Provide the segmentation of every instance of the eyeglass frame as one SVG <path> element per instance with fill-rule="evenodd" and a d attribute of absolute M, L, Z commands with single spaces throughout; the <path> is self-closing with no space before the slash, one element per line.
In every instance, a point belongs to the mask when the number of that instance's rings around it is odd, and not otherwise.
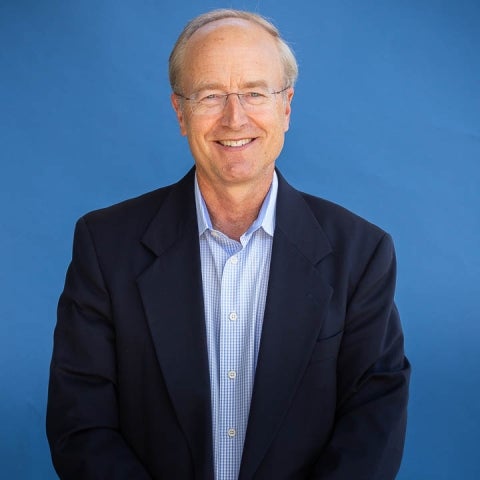
<path fill-rule="evenodd" d="M 253 91 L 243 93 L 239 92 L 230 92 L 219 94 L 214 94 L 219 97 L 224 99 L 222 109 L 218 112 L 223 111 L 227 104 L 228 98 L 231 95 L 236 95 L 241 105 L 245 110 L 245 104 L 242 98 L 253 93 L 260 93 Z M 200 105 L 202 100 L 198 100 L 193 97 L 188 97 L 184 95 L 177 92 L 172 92 L 177 96 L 184 100 L 194 102 Z M 271 92 L 262 92 L 262 95 L 275 95 L 283 93 L 291 87 L 291 85 L 287 85 L 287 86 L 280 90 Z M 246 104 L 250 107 L 255 107 L 255 105 Z M 193 108 L 192 110 L 193 114 L 195 111 Z"/>

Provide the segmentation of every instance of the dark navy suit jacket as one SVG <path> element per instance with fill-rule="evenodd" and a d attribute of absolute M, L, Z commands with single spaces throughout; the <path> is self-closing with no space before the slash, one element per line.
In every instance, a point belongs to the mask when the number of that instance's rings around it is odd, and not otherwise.
<path fill-rule="evenodd" d="M 177 184 L 87 215 L 77 222 L 72 259 L 59 303 L 49 387 L 47 429 L 54 465 L 62 479 L 212 480 L 213 472 L 210 391 L 199 248 L 192 171 Z M 294 190 L 280 175 L 271 266 L 260 349 L 239 480 L 393 480 L 399 466 L 404 443 L 409 366 L 404 356 L 402 331 L 394 302 L 395 260 L 393 244 L 387 233 L 335 204 Z"/>

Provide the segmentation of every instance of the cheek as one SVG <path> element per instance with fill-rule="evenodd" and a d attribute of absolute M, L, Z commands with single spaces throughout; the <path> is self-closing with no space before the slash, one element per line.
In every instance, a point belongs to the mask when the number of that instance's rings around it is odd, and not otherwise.
<path fill-rule="evenodd" d="M 186 134 L 189 145 L 192 152 L 195 156 L 199 156 L 210 155 L 210 147 L 209 143 L 206 138 L 207 134 L 205 129 L 205 125 L 201 124 L 198 122 L 191 122 L 187 124 L 186 130 Z"/>
<path fill-rule="evenodd" d="M 273 116 L 270 120 L 271 127 L 278 135 L 283 134 L 288 130 L 289 126 L 289 122 L 290 118 L 289 110 L 283 103 L 279 105 Z"/>
<path fill-rule="evenodd" d="M 208 134 L 212 127 L 210 123 L 211 123 L 199 117 L 190 117 L 185 123 L 186 127 L 186 131 L 188 135 L 197 142 L 199 141 L 203 141 Z"/>

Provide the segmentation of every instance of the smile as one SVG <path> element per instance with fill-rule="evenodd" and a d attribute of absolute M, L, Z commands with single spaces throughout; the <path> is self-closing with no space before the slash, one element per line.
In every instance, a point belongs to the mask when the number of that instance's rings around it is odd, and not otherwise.
<path fill-rule="evenodd" d="M 231 140 L 220 140 L 217 142 L 224 146 L 229 147 L 241 147 L 251 142 L 255 139 L 251 138 L 245 138 L 247 139 Z"/>

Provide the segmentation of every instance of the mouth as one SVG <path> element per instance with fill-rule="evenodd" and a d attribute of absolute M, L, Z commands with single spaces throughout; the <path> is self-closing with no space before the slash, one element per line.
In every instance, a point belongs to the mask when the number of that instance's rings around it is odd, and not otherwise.
<path fill-rule="evenodd" d="M 254 138 L 243 138 L 245 139 L 231 140 L 220 140 L 216 142 L 225 147 L 236 148 L 242 147 L 254 141 L 256 139 Z"/>

